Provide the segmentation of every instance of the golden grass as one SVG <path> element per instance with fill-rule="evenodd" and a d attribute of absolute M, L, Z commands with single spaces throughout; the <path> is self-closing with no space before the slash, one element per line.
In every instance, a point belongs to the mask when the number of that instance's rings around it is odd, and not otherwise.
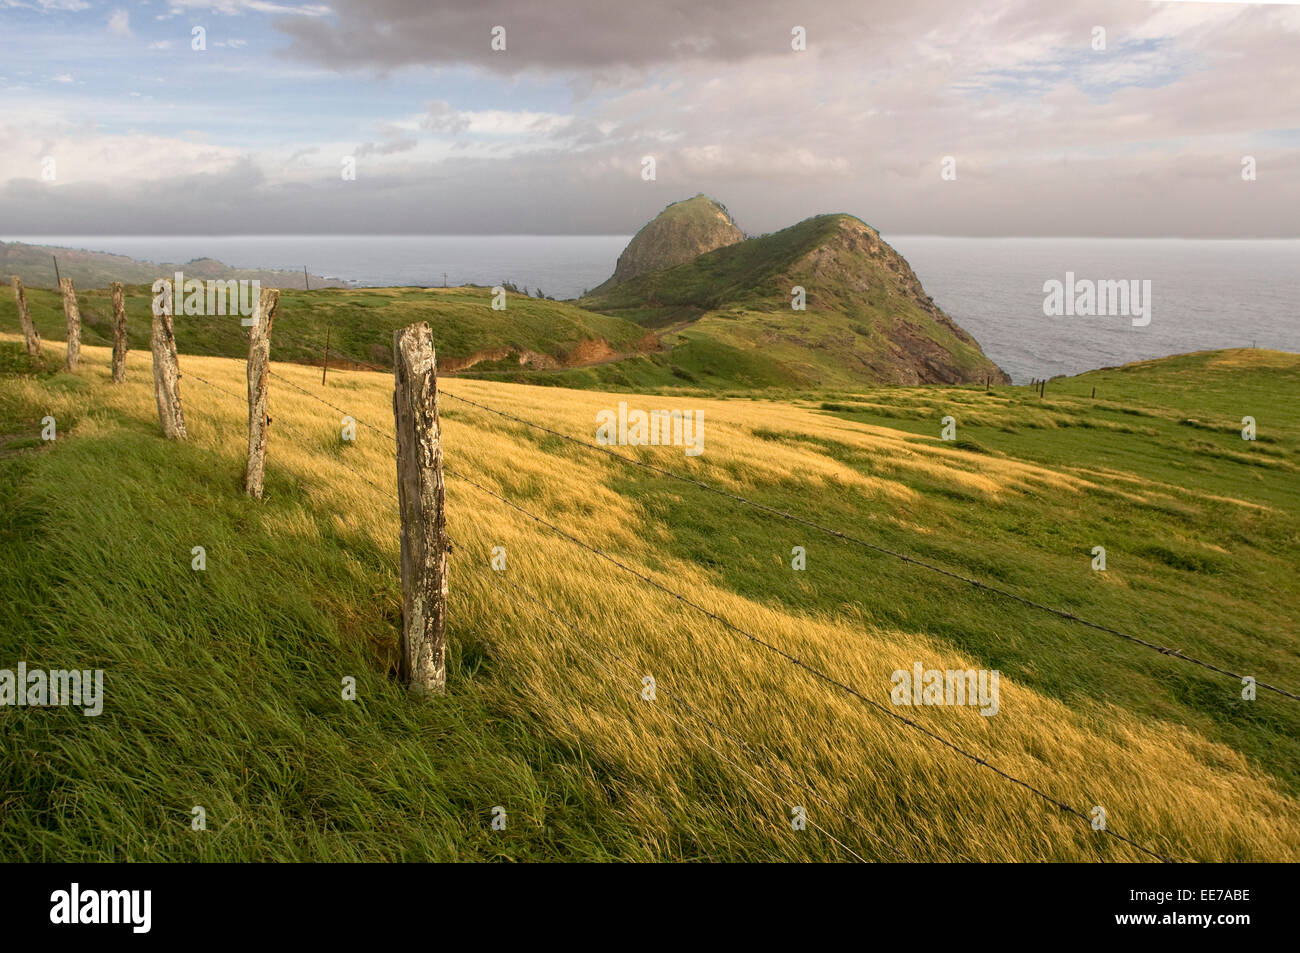
<path fill-rule="evenodd" d="M 649 854 L 672 855 L 671 818 L 722 818 L 735 830 L 737 856 L 891 858 L 863 827 L 917 860 L 1148 859 L 905 726 L 567 542 L 454 477 L 447 480 L 448 522 L 453 542 L 450 636 L 474 631 L 492 645 L 506 704 L 529 712 L 611 778 Z M 1069 707 L 1003 676 L 999 715 L 982 718 L 975 709 L 894 709 L 1085 812 L 1104 805 L 1111 828 L 1176 859 L 1224 860 L 1300 858 L 1300 805 L 1235 751 L 1182 726 L 1143 719 L 1118 706 L 1087 702 Z M 572 531 L 774 645 L 889 706 L 890 673 L 920 660 L 929 668 L 978 668 L 980 663 L 921 633 L 846 625 L 819 612 L 787 613 L 719 587 L 711 573 L 662 550 L 662 530 L 609 486 L 620 465 L 568 444 L 542 451 L 521 427 L 443 397 L 446 464 Z M 1071 474 L 1000 458 L 961 456 L 942 446 L 786 404 L 690 399 L 689 408 L 704 410 L 709 481 L 741 494 L 758 482 L 795 479 L 808 490 L 909 500 L 908 473 L 935 473 L 990 498 L 1021 485 L 1074 489 L 1085 482 Z M 330 512 L 340 531 L 371 539 L 397 561 L 393 452 L 390 441 L 361 426 L 355 446 L 339 447 L 340 414 L 273 379 L 268 484 L 274 488 L 277 470 L 306 484 L 315 507 Z M 242 473 L 246 422 L 243 362 L 182 355 L 182 394 L 190 439 L 229 467 L 233 494 Z M 635 408 L 674 406 L 669 400 L 456 379 L 448 390 L 584 438 L 594 433 L 596 412 L 625 399 Z M 80 376 L 94 386 L 93 401 L 72 390 L 53 399 L 55 417 L 83 414 L 71 437 L 104 426 L 101 410 L 123 414 L 140 427 L 156 425 L 147 354 L 131 354 L 126 386 L 107 384 L 108 351 L 86 346 Z M 333 370 L 327 389 L 311 368 L 276 363 L 273 371 L 385 431 L 392 429 L 390 376 Z M 754 438 L 757 427 L 823 436 L 888 458 L 897 478 L 869 478 L 802 443 Z M 672 696 L 682 700 L 763 754 L 757 759 L 671 704 Z M 580 627 L 580 638 L 506 586 L 527 588 Z M 846 846 L 838 847 L 817 829 L 794 832 L 788 821 L 794 804 Z M 674 448 L 654 458 L 681 472 L 699 467 Z M 487 564 L 494 545 L 508 549 L 508 573 L 493 574 Z M 310 539 L 314 524 L 286 516 L 283 531 Z M 657 702 L 639 698 L 644 674 L 658 681 Z M 233 398 L 197 381 L 196 374 L 232 392 Z M 665 480 L 662 498 L 672 501 L 677 487 Z M 854 817 L 848 823 L 824 802 Z"/>

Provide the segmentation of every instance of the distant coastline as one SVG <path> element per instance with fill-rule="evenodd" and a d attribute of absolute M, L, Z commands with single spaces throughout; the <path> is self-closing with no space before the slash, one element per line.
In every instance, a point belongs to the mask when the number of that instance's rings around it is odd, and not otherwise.
<path fill-rule="evenodd" d="M 1300 353 L 1300 322 L 1293 303 L 1300 298 L 1300 239 L 1031 239 L 885 235 L 916 271 L 927 292 L 1018 382 L 1200 350 L 1253 346 Z M 42 242 L 69 242 L 143 260 L 204 258 L 256 268 L 230 269 L 232 277 L 253 277 L 252 271 L 276 274 L 284 287 L 302 288 L 302 266 L 309 265 L 312 286 L 492 285 L 504 280 L 562 299 L 574 298 L 608 278 L 629 236 L 284 236 L 206 237 L 88 236 L 50 237 Z M 1069 270 L 1095 277 L 1138 277 L 1153 281 L 1155 314 L 1149 327 L 1135 328 L 1127 320 L 1045 317 L 1042 313 L 1042 283 Z M 48 280 L 28 283 L 52 287 L 53 271 L 48 249 L 41 247 L 32 268 L 48 268 Z M 170 273 L 161 264 L 142 267 L 152 277 Z M 133 280 L 113 267 L 101 280 Z M 16 272 L 0 259 L 0 275 Z M 196 277 L 227 277 L 191 272 Z"/>

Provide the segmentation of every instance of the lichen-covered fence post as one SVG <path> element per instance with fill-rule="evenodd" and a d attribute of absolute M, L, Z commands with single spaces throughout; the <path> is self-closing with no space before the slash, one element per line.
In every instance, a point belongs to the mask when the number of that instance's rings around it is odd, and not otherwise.
<path fill-rule="evenodd" d="M 395 332 L 393 349 L 395 382 L 394 407 L 397 449 L 397 476 L 401 525 L 401 571 L 403 591 L 403 626 L 399 664 L 401 677 L 415 695 L 439 694 L 445 692 L 445 618 L 448 544 L 444 509 L 445 497 L 437 401 L 436 361 L 431 331 L 427 323 L 418 323 Z"/>
<path fill-rule="evenodd" d="M 267 413 L 267 379 L 269 368 L 269 351 L 272 326 L 278 307 L 279 291 L 275 289 L 261 289 L 250 329 L 250 344 L 247 365 L 247 374 L 249 413 L 249 441 L 245 484 L 246 494 L 255 499 L 262 499 L 266 440 L 269 419 Z"/>
<path fill-rule="evenodd" d="M 169 439 L 183 439 L 187 437 L 179 391 L 179 371 L 172 318 L 172 283 L 166 279 L 158 279 L 153 285 L 151 343 L 156 401 L 162 432 Z"/>
<path fill-rule="evenodd" d="M 126 333 L 126 315 L 124 301 L 123 287 L 121 282 L 114 282 L 110 284 L 114 317 L 113 321 L 114 343 L 112 355 L 112 383 L 123 383 L 125 379 L 125 360 L 127 348 Z"/>
<path fill-rule="evenodd" d="M 81 330 L 81 322 L 72 278 L 60 280 L 60 287 L 62 295 L 62 302 L 66 320 L 67 335 L 66 370 L 70 372 L 75 371 L 79 363 Z"/>
<path fill-rule="evenodd" d="M 26 350 L 31 358 L 40 358 L 40 337 L 32 322 L 25 296 L 25 291 L 20 278 L 16 275 L 11 277 L 20 323 L 25 340 Z"/>

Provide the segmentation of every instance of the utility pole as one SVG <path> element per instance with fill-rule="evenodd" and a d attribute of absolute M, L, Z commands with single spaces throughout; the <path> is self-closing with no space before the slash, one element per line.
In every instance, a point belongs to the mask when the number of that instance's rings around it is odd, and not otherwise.
<path fill-rule="evenodd" d="M 310 291 L 310 287 L 308 274 L 306 266 L 304 266 L 304 276 L 305 290 Z"/>
<path fill-rule="evenodd" d="M 56 287 L 61 287 L 61 279 L 57 262 L 57 256 L 52 255 L 53 262 L 56 275 Z"/>

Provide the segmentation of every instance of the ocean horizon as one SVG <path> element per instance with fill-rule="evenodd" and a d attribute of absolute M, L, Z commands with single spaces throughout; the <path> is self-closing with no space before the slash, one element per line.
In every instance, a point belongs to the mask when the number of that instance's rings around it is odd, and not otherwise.
<path fill-rule="evenodd" d="M 916 235 L 882 235 L 909 262 L 927 292 L 1017 383 L 1191 351 L 1250 346 L 1300 352 L 1300 239 L 963 238 Z M 560 299 L 577 297 L 609 277 L 630 235 L 261 235 L 253 236 L 12 236 L 4 239 L 120 254 L 144 261 L 181 263 L 198 258 L 215 258 L 232 267 L 302 270 L 363 286 L 495 284 L 505 281 Z M 1150 282 L 1149 322 L 1139 327 L 1128 315 L 1054 317 L 1044 314 L 1044 282 L 1065 280 L 1068 273 L 1080 280 Z"/>

